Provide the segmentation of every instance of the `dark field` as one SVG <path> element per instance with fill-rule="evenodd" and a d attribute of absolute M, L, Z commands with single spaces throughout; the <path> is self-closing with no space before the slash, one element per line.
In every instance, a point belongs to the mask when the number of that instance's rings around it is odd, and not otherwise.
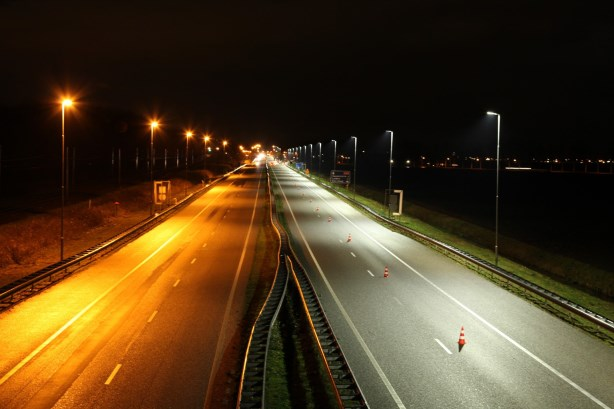
<path fill-rule="evenodd" d="M 614 174 L 562 173 L 539 171 L 505 170 L 501 169 L 499 184 L 499 236 L 508 236 L 553 252 L 567 255 L 608 271 L 614 271 L 613 232 L 614 219 L 610 197 L 614 183 Z M 495 222 L 496 172 L 492 170 L 478 170 L 431 168 L 424 169 L 406 168 L 394 168 L 392 174 L 392 189 L 404 189 L 404 203 L 412 202 L 494 230 Z M 382 197 L 388 182 L 388 175 L 368 174 L 358 174 L 357 183 L 371 186 L 382 190 Z M 504 255 L 505 249 L 500 247 L 500 253 Z"/>

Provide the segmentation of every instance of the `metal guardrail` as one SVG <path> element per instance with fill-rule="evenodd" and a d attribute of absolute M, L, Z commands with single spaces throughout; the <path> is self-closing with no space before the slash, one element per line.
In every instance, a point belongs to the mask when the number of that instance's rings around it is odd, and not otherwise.
<path fill-rule="evenodd" d="M 329 378 L 333 386 L 339 408 L 369 408 L 362 392 L 345 357 L 329 322 L 319 301 L 313 286 L 300 262 L 295 259 L 291 266 L 294 281 L 299 291 L 305 312 L 309 318 L 312 333 L 317 341 L 320 354 L 325 364 Z"/>
<path fill-rule="evenodd" d="M 438 250 L 463 260 L 473 265 L 478 269 L 482 269 L 507 280 L 518 286 L 527 290 L 601 327 L 614 333 L 614 321 L 569 300 L 561 296 L 490 263 L 447 244 L 431 238 L 389 219 L 382 216 L 368 207 L 356 201 L 343 193 L 331 188 L 325 184 L 320 184 L 328 190 L 342 197 L 346 200 L 361 208 L 383 222 L 390 224 L 402 230 L 416 239 L 432 246 Z"/>
<path fill-rule="evenodd" d="M 287 248 L 287 236 L 281 227 L 276 216 L 276 210 L 274 205 L 269 206 L 271 221 L 280 241 L 280 246 L 278 250 L 278 266 L 273 284 L 265 302 L 253 326 L 247 346 L 240 382 L 236 408 L 264 408 L 265 400 L 266 367 L 271 331 L 282 305 L 286 292 L 288 280 L 288 273 L 286 256 L 281 252 L 283 248 Z M 270 180 L 267 167 L 267 191 L 271 197 Z"/>
<path fill-rule="evenodd" d="M 5 310 L 63 279 L 89 263 L 117 249 L 150 230 L 201 195 L 213 185 L 226 178 L 240 168 L 227 173 L 184 198 L 180 201 L 156 215 L 141 222 L 129 229 L 105 241 L 72 256 L 30 274 L 0 288 L 0 311 Z"/>
<path fill-rule="evenodd" d="M 268 181 L 267 187 L 272 200 L 271 211 L 271 220 L 280 238 L 280 248 L 278 269 L 273 286 L 255 323 L 248 344 L 241 379 L 236 409 L 247 408 L 265 408 L 265 398 L 266 362 L 271 329 L 284 299 L 290 270 L 299 293 L 317 345 L 340 408 L 369 408 L 349 366 L 320 304 L 314 289 L 303 268 L 298 261 L 288 241 L 288 236 L 279 221 L 270 183 L 270 177 L 266 177 Z"/>

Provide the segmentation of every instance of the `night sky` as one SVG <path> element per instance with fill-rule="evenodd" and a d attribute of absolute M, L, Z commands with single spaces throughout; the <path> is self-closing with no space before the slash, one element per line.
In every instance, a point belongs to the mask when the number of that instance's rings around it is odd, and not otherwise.
<path fill-rule="evenodd" d="M 495 120 L 484 115 L 488 109 L 502 114 L 502 154 L 507 155 L 552 155 L 613 157 L 614 103 L 614 15 L 601 2 L 516 0 L 512 1 L 456 1 L 452 0 L 406 1 L 224 1 L 74 1 L 0 0 L 0 106 L 5 111 L 1 121 L 17 121 L 8 114 L 14 107 L 53 104 L 64 93 L 76 94 L 82 121 L 87 122 L 89 113 L 109 109 L 127 110 L 143 118 L 143 134 L 147 134 L 146 118 L 159 114 L 169 134 L 188 128 L 208 131 L 238 143 L 260 143 L 288 147 L 357 136 L 361 144 L 380 137 L 387 128 L 395 131 L 395 149 L 421 153 L 493 153 L 495 146 Z M 13 138 L 20 127 L 14 125 L 0 135 Z M 57 127 L 57 105 L 56 118 L 42 125 Z M 19 136 L 25 141 L 37 138 L 27 133 Z"/>

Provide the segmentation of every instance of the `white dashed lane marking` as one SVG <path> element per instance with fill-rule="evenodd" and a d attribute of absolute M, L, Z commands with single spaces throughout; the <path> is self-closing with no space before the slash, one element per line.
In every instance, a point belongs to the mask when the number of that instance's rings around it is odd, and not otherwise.
<path fill-rule="evenodd" d="M 110 375 L 105 382 L 105 385 L 109 385 L 112 381 L 121 367 L 123 365 L 119 364 L 118 363 Z"/>

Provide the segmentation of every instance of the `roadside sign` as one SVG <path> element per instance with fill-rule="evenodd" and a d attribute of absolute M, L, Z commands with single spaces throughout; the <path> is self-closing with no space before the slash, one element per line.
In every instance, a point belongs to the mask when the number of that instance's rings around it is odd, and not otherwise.
<path fill-rule="evenodd" d="M 171 181 L 153 181 L 153 200 L 154 204 L 158 205 L 165 204 L 170 200 L 171 192 Z"/>
<path fill-rule="evenodd" d="M 334 184 L 349 185 L 351 180 L 351 171 L 347 170 L 331 170 L 330 175 L 330 182 Z"/>
<path fill-rule="evenodd" d="M 390 190 L 386 189 L 386 205 L 394 216 L 399 216 L 402 214 L 403 202 L 403 190 Z"/>

